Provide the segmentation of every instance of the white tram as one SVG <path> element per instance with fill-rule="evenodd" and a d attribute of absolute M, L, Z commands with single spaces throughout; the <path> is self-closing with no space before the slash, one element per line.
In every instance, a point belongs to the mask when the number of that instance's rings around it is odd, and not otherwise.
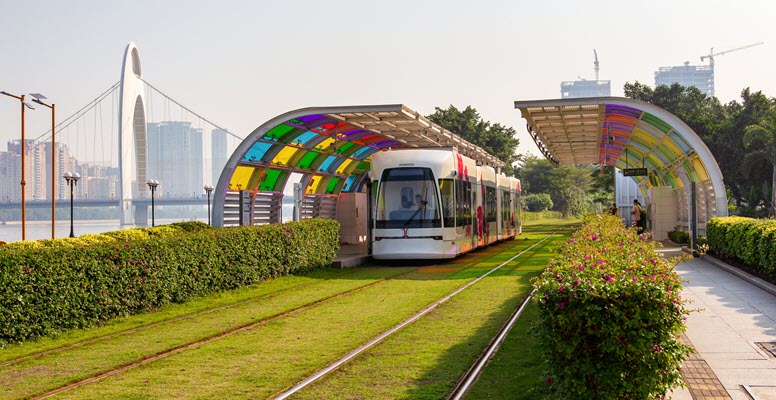
<path fill-rule="evenodd" d="M 459 154 L 453 147 L 418 149 L 401 149 L 375 153 L 372 157 L 372 167 L 370 174 L 376 192 L 373 218 L 372 243 L 372 256 L 376 259 L 439 259 L 450 258 L 496 241 L 512 238 L 521 233 L 520 196 L 520 181 L 496 172 L 492 167 L 476 166 L 475 161 Z"/>

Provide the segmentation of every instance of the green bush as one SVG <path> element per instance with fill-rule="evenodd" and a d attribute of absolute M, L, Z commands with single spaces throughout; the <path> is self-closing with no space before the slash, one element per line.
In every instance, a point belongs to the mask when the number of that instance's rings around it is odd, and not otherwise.
<path fill-rule="evenodd" d="M 551 198 L 549 194 L 545 193 L 540 193 L 538 194 L 529 194 L 524 196 L 525 204 L 528 210 L 532 212 L 539 212 L 548 210 L 553 207 L 553 203 Z"/>
<path fill-rule="evenodd" d="M 551 399 L 652 399 L 659 398 L 681 383 L 680 367 L 690 348 L 678 341 L 678 336 L 685 328 L 683 322 L 688 313 L 680 296 L 681 280 L 666 261 L 656 256 L 654 243 L 630 228 L 624 228 L 619 217 L 606 215 L 587 217 L 585 223 L 564 245 L 545 271 L 533 281 L 536 293 L 532 299 L 539 305 L 540 315 L 534 330 L 544 351 L 548 393 Z"/>
<path fill-rule="evenodd" d="M 58 239 L 44 243 L 0 246 L 0 345 L 57 333 L 68 329 L 94 326 L 112 318 L 156 309 L 171 302 L 182 302 L 194 297 L 251 284 L 273 277 L 329 266 L 338 249 L 339 225 L 335 220 L 314 219 L 283 224 L 249 227 L 210 229 L 207 225 L 187 223 L 151 228 L 135 229 L 99 235 L 88 235 L 73 239 Z"/>
<path fill-rule="evenodd" d="M 690 240 L 689 232 L 684 231 L 679 229 L 679 227 L 677 227 L 668 233 L 669 239 L 675 243 L 680 244 L 688 244 Z"/>
<path fill-rule="evenodd" d="M 547 219 L 562 219 L 563 217 L 562 213 L 557 211 L 550 211 L 532 212 L 524 211 L 522 214 L 522 218 L 523 222 L 528 222 Z"/>
<path fill-rule="evenodd" d="M 776 220 L 766 219 L 757 219 L 742 217 L 718 217 L 710 220 L 707 225 L 707 235 L 711 252 L 725 257 L 735 258 L 746 264 L 767 275 L 776 276 Z"/>

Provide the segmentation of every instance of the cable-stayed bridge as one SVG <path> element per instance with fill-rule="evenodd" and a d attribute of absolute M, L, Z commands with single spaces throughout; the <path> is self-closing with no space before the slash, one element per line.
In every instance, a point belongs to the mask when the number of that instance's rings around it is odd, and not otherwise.
<path fill-rule="evenodd" d="M 148 225 L 151 192 L 146 182 L 153 179 L 160 182 L 154 196 L 154 207 L 191 206 L 182 213 L 190 212 L 192 217 L 206 217 L 204 206 L 208 200 L 202 186 L 215 184 L 227 159 L 242 138 L 182 104 L 144 79 L 138 51 L 132 42 L 126 48 L 122 64 L 121 78 L 76 112 L 56 124 L 54 145 L 51 130 L 17 144 L 26 148 L 25 162 L 28 170 L 25 174 L 26 207 L 33 209 L 51 207 L 52 195 L 56 200 L 56 206 L 61 214 L 70 207 L 70 189 L 61 177 L 64 172 L 77 172 L 82 176 L 76 185 L 73 202 L 75 207 L 118 207 L 122 225 Z M 9 170 L 4 178 L 10 182 L 5 192 L 0 191 L 0 210 L 21 209 L 21 178 Z M 52 193 L 51 178 L 56 180 L 56 192 Z M 51 162 L 55 164 L 56 176 L 52 176 Z"/>

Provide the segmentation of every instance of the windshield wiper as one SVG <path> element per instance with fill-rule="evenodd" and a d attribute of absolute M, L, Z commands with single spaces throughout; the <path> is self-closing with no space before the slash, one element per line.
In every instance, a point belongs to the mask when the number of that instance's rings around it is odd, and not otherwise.
<path fill-rule="evenodd" d="M 403 226 L 406 228 L 420 212 L 421 210 L 425 210 L 425 208 L 428 203 L 427 201 L 421 201 L 421 204 L 417 209 L 408 219 L 404 224 Z"/>

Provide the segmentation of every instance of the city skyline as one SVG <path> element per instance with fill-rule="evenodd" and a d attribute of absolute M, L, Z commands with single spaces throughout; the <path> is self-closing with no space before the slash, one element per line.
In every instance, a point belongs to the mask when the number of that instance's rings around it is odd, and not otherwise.
<path fill-rule="evenodd" d="M 181 102 L 243 138 L 268 119 L 291 109 L 319 105 L 404 103 L 427 115 L 437 107 L 473 105 L 485 119 L 517 128 L 521 151 L 538 154 L 517 111 L 510 106 L 515 99 L 558 98 L 557 82 L 593 77 L 592 48 L 598 49 L 602 79 L 612 81 L 612 95 L 621 96 L 623 83 L 636 81 L 652 85 L 655 71 L 665 65 L 698 64 L 712 46 L 719 51 L 762 40 L 766 45 L 718 58 L 715 68 L 717 94 L 722 102 L 734 101 L 745 87 L 776 95 L 776 82 L 770 79 L 776 60 L 769 50 L 776 36 L 768 27 L 776 6 L 765 1 L 742 1 L 732 7 L 725 1 L 652 2 L 649 7 L 603 1 L 581 4 L 532 4 L 530 8 L 516 2 L 376 2 L 367 7 L 351 0 L 331 3 L 306 2 L 290 4 L 229 2 L 219 6 L 208 2 L 169 2 L 162 5 L 140 1 L 130 6 L 89 1 L 76 4 L 8 3 L 0 20 L 9 31 L 25 32 L 23 40 L 0 43 L 5 62 L 0 66 L 0 89 L 15 93 L 43 92 L 57 107 L 59 116 L 69 116 L 118 79 L 121 53 L 127 42 L 134 41 L 142 52 L 144 76 Z M 18 137 L 18 104 L 5 97 L 0 104 L 0 142 Z M 46 131 L 51 119 L 45 109 L 27 113 L 28 133 L 34 137 Z M 626 22 L 623 15 L 639 15 L 642 25 Z M 649 29 L 654 20 L 671 30 Z M 165 22 L 173 18 L 189 22 L 173 26 Z M 402 29 L 390 29 L 392 21 L 401 21 Z"/>

